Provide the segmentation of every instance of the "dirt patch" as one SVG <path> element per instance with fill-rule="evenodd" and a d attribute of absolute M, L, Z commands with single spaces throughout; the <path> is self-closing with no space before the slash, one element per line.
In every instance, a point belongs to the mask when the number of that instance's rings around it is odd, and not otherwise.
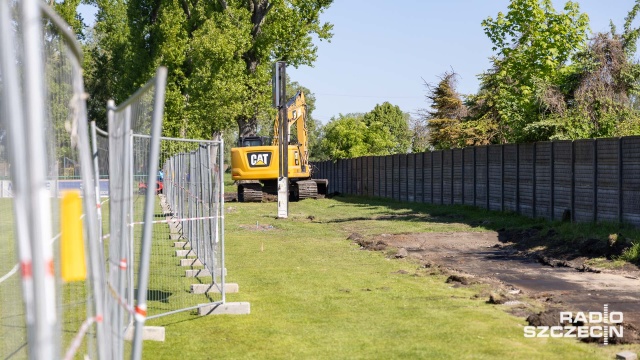
<path fill-rule="evenodd" d="M 514 231 L 425 233 L 405 234 L 383 234 L 367 238 L 360 234 L 353 234 L 348 238 L 368 250 L 384 250 L 393 256 L 402 253 L 421 262 L 427 268 L 439 269 L 436 273 L 450 275 L 446 281 L 457 286 L 465 286 L 477 281 L 490 284 L 492 289 L 489 294 L 481 294 L 489 303 L 513 306 L 513 314 L 531 317 L 531 323 L 550 323 L 560 311 L 601 312 L 607 303 L 610 310 L 624 313 L 625 339 L 609 340 L 618 343 L 640 343 L 637 330 L 640 324 L 640 271 L 634 265 L 620 270 L 595 269 L 585 264 L 588 254 L 599 256 L 610 254 L 620 250 L 624 242 L 619 239 L 604 241 L 589 239 L 582 241 L 577 249 L 567 249 L 565 244 L 553 244 L 543 247 L 538 228 Z M 527 309 L 520 300 L 523 295 L 538 302 L 548 313 Z"/>
<path fill-rule="evenodd" d="M 451 283 L 465 285 L 465 286 L 474 284 L 478 283 L 478 280 L 471 278 L 467 276 L 463 276 L 454 274 L 449 276 L 445 282 L 447 283 Z"/>
<path fill-rule="evenodd" d="M 239 227 L 245 230 L 256 231 L 268 231 L 273 230 L 275 229 L 273 225 L 267 224 L 256 224 L 248 225 L 244 224 L 246 225 L 239 225 Z"/>
<path fill-rule="evenodd" d="M 369 250 L 380 251 L 387 249 L 387 245 L 384 241 L 378 240 L 373 240 L 366 237 L 358 233 L 352 233 L 347 239 L 350 240 L 360 245 L 361 249 L 365 250 Z"/>

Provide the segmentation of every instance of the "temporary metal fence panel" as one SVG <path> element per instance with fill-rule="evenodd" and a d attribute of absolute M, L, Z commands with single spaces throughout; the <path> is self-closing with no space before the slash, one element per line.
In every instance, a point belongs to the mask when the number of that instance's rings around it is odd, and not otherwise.
<path fill-rule="evenodd" d="M 0 159 L 0 169 L 10 169 L 10 178 L 2 178 L 0 206 L 4 239 L 0 244 L 0 251 L 7 261 L 0 265 L 0 353 L 3 358 L 20 358 L 45 359 L 71 357 L 76 353 L 95 358 L 106 358 L 98 346 L 104 328 L 102 324 L 95 325 L 102 313 L 103 273 L 95 261 L 100 256 L 92 173 L 81 66 L 81 49 L 69 27 L 43 1 L 27 0 L 19 2 L 0 1 L 0 46 L 3 50 L 0 60 L 0 113 L 3 120 L 0 138 L 4 139 Z M 84 222 L 84 243 L 80 237 L 75 237 L 86 249 L 76 258 L 62 258 L 60 228 L 61 220 L 74 224 Z M 71 219 L 61 213 L 59 199 L 65 189 L 83 190 L 84 213 L 81 218 L 79 206 Z M 82 279 L 82 270 L 77 271 L 75 282 L 62 282 L 61 277 L 61 264 L 73 261 L 80 265 L 84 263 L 83 255 L 87 258 L 86 280 Z M 13 215 L 8 213 L 13 204 Z M 21 19 L 12 16 L 21 13 Z"/>
<path fill-rule="evenodd" d="M 162 210 L 166 217 L 165 224 L 169 229 L 169 236 L 154 239 L 154 251 L 151 258 L 150 293 L 157 295 L 149 304 L 149 318 L 155 318 L 179 312 L 193 310 L 213 304 L 221 304 L 225 302 L 224 228 L 223 141 L 190 140 L 163 138 L 161 146 L 163 150 L 160 161 L 163 166 L 164 175 L 162 201 Z"/>
<path fill-rule="evenodd" d="M 26 311 L 33 311 L 32 298 L 32 291 L 22 291 L 18 260 L 28 261 L 31 255 L 29 249 L 28 230 L 26 221 L 19 224 L 14 219 L 14 213 L 19 218 L 26 215 L 27 210 L 26 205 L 16 207 L 12 200 L 3 196 L 0 200 L 0 227 L 3 233 L 0 243 L 0 256 L 7 261 L 0 262 L 0 355 L 4 358 L 14 355 L 21 358 L 25 358 L 27 354 L 27 342 Z M 20 87 L 18 61 L 19 55 L 16 48 L 20 39 L 19 34 L 12 28 L 11 23 L 18 20 L 12 17 L 13 12 L 7 1 L 0 1 L 0 48 L 4 50 L 0 54 L 0 116 L 2 131 L 2 140 L 6 144 L 9 139 L 7 134 L 23 138 L 22 127 L 14 127 L 15 123 L 7 120 L 11 119 L 22 120 L 22 100 Z M 3 146 L 0 154 L 3 168 L 9 169 L 11 163 L 9 155 L 10 146 Z M 12 178 L 22 181 L 26 181 L 26 169 L 23 167 L 13 168 L 11 173 Z M 2 192 L 10 190 L 13 198 L 13 188 L 5 187 L 3 180 Z M 23 204 L 25 199 L 15 199 Z M 19 244 L 24 244 L 21 254 Z M 22 239 L 17 237 L 22 233 Z"/>
<path fill-rule="evenodd" d="M 142 329 L 146 320 L 149 267 L 156 201 L 155 192 L 139 192 L 140 187 L 155 189 L 162 122 L 166 76 L 166 68 L 159 68 L 155 76 L 127 100 L 117 106 L 111 100 L 107 107 L 109 132 L 92 126 L 94 166 L 94 181 L 92 188 L 100 191 L 94 196 L 99 208 L 108 208 L 108 213 L 103 211 L 97 215 L 104 218 L 102 230 L 107 257 L 102 260 L 102 266 L 106 266 L 108 280 L 105 285 L 107 293 L 105 311 L 108 317 L 109 336 L 102 345 L 111 351 L 109 357 L 118 359 L 128 357 L 139 359 L 142 351 Z M 133 334 L 133 342 L 129 346 L 125 341 L 126 333 Z"/>

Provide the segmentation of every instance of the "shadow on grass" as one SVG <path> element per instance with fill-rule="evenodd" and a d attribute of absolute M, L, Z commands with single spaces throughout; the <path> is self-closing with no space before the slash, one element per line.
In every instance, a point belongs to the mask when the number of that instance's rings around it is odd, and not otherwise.
<path fill-rule="evenodd" d="M 169 297 L 173 294 L 170 292 L 161 290 L 149 289 L 147 291 L 147 300 L 150 301 L 156 301 L 164 303 L 169 303 Z M 136 299 L 138 295 L 138 291 L 136 288 L 134 292 L 134 296 Z"/>

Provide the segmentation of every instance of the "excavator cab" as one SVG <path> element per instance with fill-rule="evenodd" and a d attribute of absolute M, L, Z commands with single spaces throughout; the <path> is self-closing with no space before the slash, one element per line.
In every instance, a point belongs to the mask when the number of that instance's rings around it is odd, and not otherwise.
<path fill-rule="evenodd" d="M 265 136 L 265 137 L 252 136 L 248 136 L 246 137 L 240 137 L 238 140 L 238 147 L 247 147 L 262 146 L 271 145 L 271 138 Z"/>

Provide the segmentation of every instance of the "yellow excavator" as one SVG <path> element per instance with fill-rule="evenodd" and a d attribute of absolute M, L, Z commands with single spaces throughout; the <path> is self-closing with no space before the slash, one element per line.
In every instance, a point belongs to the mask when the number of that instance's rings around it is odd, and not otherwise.
<path fill-rule="evenodd" d="M 279 173 L 278 128 L 278 118 L 274 125 L 274 141 L 270 146 L 268 137 L 239 137 L 238 146 L 231 149 L 231 168 L 232 179 L 237 182 L 238 202 L 259 202 L 271 195 L 277 195 L 277 184 Z M 289 141 L 288 152 L 289 201 L 296 201 L 308 198 L 317 198 L 326 194 L 328 179 L 312 179 L 312 171 L 309 162 L 309 149 L 307 129 L 306 125 L 307 109 L 304 94 L 299 90 L 286 104 L 288 129 L 290 133 L 295 129 Z"/>

